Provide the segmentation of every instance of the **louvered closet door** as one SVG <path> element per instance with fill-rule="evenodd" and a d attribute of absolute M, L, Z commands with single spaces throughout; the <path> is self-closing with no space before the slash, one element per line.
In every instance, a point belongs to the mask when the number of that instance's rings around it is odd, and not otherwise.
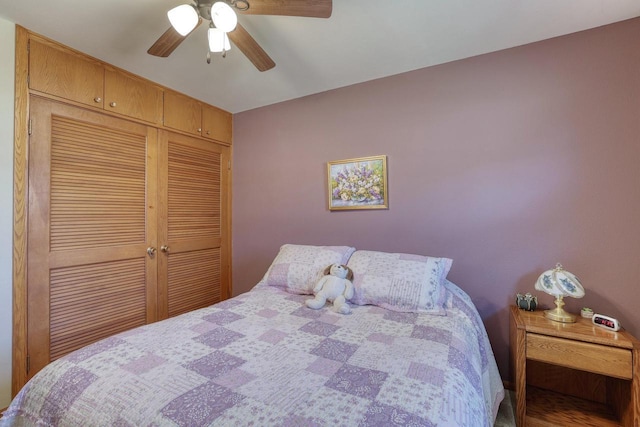
<path fill-rule="evenodd" d="M 110 335 L 157 320 L 157 254 L 153 257 L 147 256 L 147 247 L 155 246 L 157 237 L 156 193 L 157 171 L 157 131 L 153 128 L 31 96 L 30 115 L 32 130 L 29 146 L 28 318 L 29 377 L 48 363 L 76 349 Z"/>
<path fill-rule="evenodd" d="M 161 223 L 166 223 L 166 227 L 160 227 L 158 241 L 162 248 L 159 258 L 159 318 L 165 318 L 210 305 L 229 297 L 230 289 L 229 264 L 228 208 L 229 180 L 229 148 L 192 137 L 159 131 L 159 195 Z"/>

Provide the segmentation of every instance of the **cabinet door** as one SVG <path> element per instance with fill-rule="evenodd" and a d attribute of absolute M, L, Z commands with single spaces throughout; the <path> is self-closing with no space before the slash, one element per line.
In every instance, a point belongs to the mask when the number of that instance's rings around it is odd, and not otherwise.
<path fill-rule="evenodd" d="M 207 105 L 202 105 L 202 136 L 218 141 L 230 144 L 232 143 L 232 114 L 215 107 Z"/>
<path fill-rule="evenodd" d="M 29 43 L 29 88 L 91 106 L 103 107 L 104 68 L 101 64 L 66 50 L 61 49 L 44 41 L 32 38 Z"/>
<path fill-rule="evenodd" d="M 166 251 L 160 253 L 158 278 L 159 296 L 159 318 L 164 318 L 207 306 L 228 298 L 230 293 L 229 192 L 229 148 L 191 137 L 159 131 L 159 215 L 162 219 L 158 237 L 159 243 Z"/>
<path fill-rule="evenodd" d="M 149 122 L 154 123 L 162 123 L 163 105 L 163 92 L 159 87 L 140 79 L 135 78 L 119 71 L 111 69 L 105 69 L 105 101 L 104 106 L 105 110 L 114 112 Z"/>
<path fill-rule="evenodd" d="M 201 135 L 202 120 L 201 105 L 199 101 L 176 92 L 166 90 L 164 93 L 164 126 L 196 135 Z"/>
<path fill-rule="evenodd" d="M 27 281 L 28 293 L 28 355 L 30 363 L 29 378 L 48 363 L 78 348 L 116 333 L 157 320 L 157 255 L 149 257 L 146 248 L 156 246 L 157 236 L 156 196 L 157 168 L 157 131 L 150 127 L 32 96 L 30 101 L 30 117 L 33 123 L 29 146 L 29 200 Z"/>

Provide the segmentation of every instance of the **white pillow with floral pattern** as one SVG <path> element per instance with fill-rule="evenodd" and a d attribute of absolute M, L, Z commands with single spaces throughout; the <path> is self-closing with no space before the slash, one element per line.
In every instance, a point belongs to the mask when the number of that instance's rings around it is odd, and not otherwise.
<path fill-rule="evenodd" d="M 282 288 L 291 293 L 313 295 L 313 288 L 323 275 L 325 268 L 335 263 L 346 265 L 355 248 L 346 246 L 319 246 L 285 244 L 281 248 L 261 282 L 273 286 Z"/>
<path fill-rule="evenodd" d="M 441 315 L 446 314 L 445 308 L 446 290 L 443 283 L 452 265 L 452 260 L 447 258 L 437 258 L 411 254 L 358 250 L 351 257 L 347 265 L 354 271 L 354 296 L 350 302 L 359 305 L 376 305 L 393 311 L 437 314 Z"/>

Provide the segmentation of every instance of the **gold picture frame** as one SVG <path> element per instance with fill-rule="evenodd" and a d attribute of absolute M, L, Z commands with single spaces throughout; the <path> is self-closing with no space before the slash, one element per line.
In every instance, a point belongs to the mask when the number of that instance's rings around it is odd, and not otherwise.
<path fill-rule="evenodd" d="M 329 210 L 388 209 L 387 162 L 386 155 L 331 161 L 327 163 L 328 185 L 328 198 Z"/>

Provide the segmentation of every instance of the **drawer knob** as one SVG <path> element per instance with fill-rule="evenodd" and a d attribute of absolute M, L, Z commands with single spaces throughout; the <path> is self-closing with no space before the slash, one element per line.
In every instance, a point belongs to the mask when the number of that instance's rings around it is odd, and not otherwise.
<path fill-rule="evenodd" d="M 94 100 L 94 102 L 99 103 L 102 101 L 101 97 L 95 97 Z"/>
<path fill-rule="evenodd" d="M 117 103 L 116 105 L 116 102 L 110 102 L 109 106 L 110 105 L 112 107 L 116 107 Z"/>

